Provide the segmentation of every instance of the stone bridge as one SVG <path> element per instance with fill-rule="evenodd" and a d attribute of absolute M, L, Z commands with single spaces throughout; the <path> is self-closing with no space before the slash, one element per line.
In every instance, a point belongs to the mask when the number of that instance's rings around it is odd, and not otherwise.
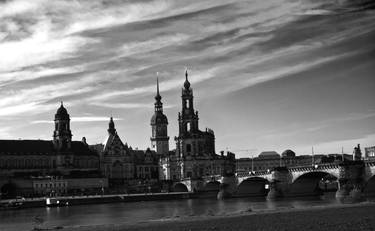
<path fill-rule="evenodd" d="M 185 179 L 175 185 L 177 187 L 183 187 L 184 190 L 198 192 L 220 192 L 222 196 L 266 196 L 269 198 L 276 198 L 292 196 L 299 196 L 316 195 L 323 192 L 318 188 L 319 182 L 325 177 L 329 176 L 337 181 L 338 189 L 335 196 L 340 200 L 362 199 L 364 195 L 375 192 L 375 161 L 344 161 L 344 162 L 332 164 L 319 164 L 312 166 L 305 166 L 288 168 L 284 167 L 278 167 L 271 170 L 245 173 L 239 173 L 233 176 L 221 177 L 223 176 L 211 176 L 198 180 Z"/>

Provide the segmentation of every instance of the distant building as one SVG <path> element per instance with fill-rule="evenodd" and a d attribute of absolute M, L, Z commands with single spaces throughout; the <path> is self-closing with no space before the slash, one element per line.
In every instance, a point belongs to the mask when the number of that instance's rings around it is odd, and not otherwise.
<path fill-rule="evenodd" d="M 365 159 L 375 159 L 375 146 L 371 146 L 373 147 L 366 147 L 365 150 Z"/>
<path fill-rule="evenodd" d="M 269 151 L 261 152 L 258 157 L 250 158 L 241 158 L 236 160 L 236 172 L 264 171 L 271 170 L 276 167 L 284 166 L 288 167 L 305 166 L 311 165 L 317 163 L 321 163 L 321 159 L 323 155 L 316 155 L 312 156 L 310 155 L 306 155 L 296 156 L 295 152 L 289 149 L 284 151 L 281 155 L 274 151 Z"/>

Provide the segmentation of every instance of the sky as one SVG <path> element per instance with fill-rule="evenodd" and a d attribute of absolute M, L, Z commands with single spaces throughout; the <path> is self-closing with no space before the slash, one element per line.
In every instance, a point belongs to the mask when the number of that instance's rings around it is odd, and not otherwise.
<path fill-rule="evenodd" d="M 0 0 L 0 139 L 52 139 L 54 115 L 62 100 L 71 117 L 71 127 L 74 141 L 86 137 L 89 144 L 103 143 L 107 135 L 109 117 L 113 115 L 118 133 L 123 141 L 134 148 L 145 149 L 150 146 L 150 119 L 153 114 L 156 79 L 158 73 L 164 111 L 169 120 L 170 148 L 175 148 L 174 137 L 178 135 L 177 115 L 181 108 L 181 92 L 187 67 L 194 94 L 195 109 L 199 111 L 200 130 L 210 127 L 215 131 L 217 152 L 221 150 L 233 151 L 239 157 L 249 157 L 263 151 L 293 149 L 298 155 L 314 153 L 341 153 L 342 148 L 349 154 L 358 143 L 364 147 L 375 146 L 375 2 L 363 0 L 199 0 L 134 0 L 128 1 L 50 0 Z"/>

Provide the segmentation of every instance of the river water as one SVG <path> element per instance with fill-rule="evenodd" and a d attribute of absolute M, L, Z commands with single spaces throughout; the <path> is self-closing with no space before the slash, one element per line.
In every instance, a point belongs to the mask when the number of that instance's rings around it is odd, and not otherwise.
<path fill-rule="evenodd" d="M 33 221 L 36 216 L 43 218 L 44 222 L 44 227 L 71 226 L 79 226 L 109 224 L 130 223 L 128 224 L 154 220 L 189 217 L 194 216 L 217 215 L 233 214 L 243 212 L 250 210 L 255 213 L 260 211 L 269 210 L 274 210 L 286 208 L 303 208 L 320 205 L 321 206 L 337 203 L 333 195 L 325 195 L 324 197 L 292 199 L 277 201 L 268 201 L 264 199 L 244 198 L 236 198 L 224 200 L 208 199 L 189 199 L 183 200 L 161 201 L 130 202 L 124 203 L 98 204 L 63 207 L 59 208 L 33 208 L 17 210 L 0 211 L 0 231 L 17 231 L 30 230 L 34 227 Z"/>

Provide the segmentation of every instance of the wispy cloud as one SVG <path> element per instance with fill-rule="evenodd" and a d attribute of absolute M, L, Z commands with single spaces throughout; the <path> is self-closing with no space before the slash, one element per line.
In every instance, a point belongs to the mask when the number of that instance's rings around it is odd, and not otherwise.
<path fill-rule="evenodd" d="M 83 117 L 71 117 L 71 122 L 96 122 L 109 121 L 109 118 L 107 117 L 96 117 L 98 116 L 92 117 L 85 116 Z M 41 124 L 48 123 L 46 124 L 54 123 L 54 121 L 50 120 L 34 120 L 36 121 L 32 121 L 31 124 Z M 113 118 L 113 120 L 117 121 L 122 120 L 122 118 Z"/>
<path fill-rule="evenodd" d="M 361 6 L 361 1 L 315 1 L 269 0 L 265 1 L 211 0 L 194 1 L 174 0 L 126 1 L 82 1 L 14 0 L 0 2 L 0 119 L 15 118 L 10 126 L 29 120 L 35 127 L 44 125 L 44 114 L 52 115 L 58 106 L 58 101 L 63 100 L 72 115 L 84 115 L 89 112 L 86 122 L 108 120 L 96 115 L 105 115 L 110 107 L 119 114 L 124 113 L 137 120 L 142 108 L 152 112 L 156 72 L 160 73 L 160 87 L 166 107 L 175 112 L 184 78 L 184 68 L 189 66 L 189 78 L 196 93 L 202 101 L 213 96 L 225 97 L 231 93 L 250 87 L 256 89 L 263 84 L 288 80 L 292 75 L 306 78 L 305 73 L 314 69 L 322 69 L 321 75 L 331 76 L 330 65 L 340 60 L 349 72 L 353 63 L 346 64 L 346 59 L 371 54 L 375 48 L 367 41 L 375 31 L 375 14 L 366 13 L 367 7 Z M 144 143 L 141 132 L 147 129 L 143 127 L 133 134 Z M 319 131 L 320 126 L 305 126 L 312 131 Z M 213 126 L 219 126 L 218 122 L 213 117 Z M 20 129 L 14 132 L 27 133 Z M 231 116 L 228 109 L 224 114 Z M 365 56 L 364 61 L 371 62 Z M 132 124 L 145 122 L 137 121 Z"/>

